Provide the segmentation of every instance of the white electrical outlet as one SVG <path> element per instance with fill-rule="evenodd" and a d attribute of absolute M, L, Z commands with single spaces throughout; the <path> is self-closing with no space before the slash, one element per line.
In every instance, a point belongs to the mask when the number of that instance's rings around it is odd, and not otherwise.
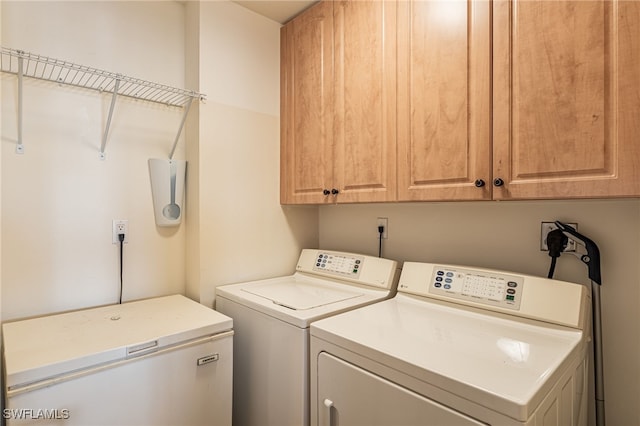
<path fill-rule="evenodd" d="M 124 234 L 124 243 L 129 243 L 128 220 L 115 220 L 114 218 L 112 226 L 112 244 L 119 244 L 120 242 L 119 238 L 119 234 Z"/>
<path fill-rule="evenodd" d="M 541 222 L 541 230 L 540 251 L 549 251 L 547 243 L 547 235 L 552 231 L 558 228 L 555 222 Z M 563 252 L 575 252 L 576 250 L 575 242 L 570 238 L 569 238 L 567 246 Z M 573 227 L 577 231 L 578 223 L 565 223 L 568 225 Z"/>
<path fill-rule="evenodd" d="M 384 229 L 382 235 L 383 240 L 388 238 L 388 218 L 380 217 L 377 218 L 376 233 L 376 238 L 380 238 L 380 234 L 378 230 L 379 225 L 384 227 Z"/>

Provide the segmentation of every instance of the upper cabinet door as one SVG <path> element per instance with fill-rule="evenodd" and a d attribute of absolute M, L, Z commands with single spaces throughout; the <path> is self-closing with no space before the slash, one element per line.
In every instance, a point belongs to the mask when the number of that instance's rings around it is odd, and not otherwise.
<path fill-rule="evenodd" d="M 323 2 L 312 7 L 283 27 L 281 33 L 281 204 L 327 203 L 334 198 L 323 194 L 325 190 L 330 191 L 333 180 L 333 10 L 331 2 Z"/>
<path fill-rule="evenodd" d="M 494 76 L 493 80 L 494 112 L 494 177 L 504 180 L 504 185 L 494 188 L 494 199 L 558 198 L 639 196 L 640 190 L 640 1 L 516 1 L 494 0 Z"/>
<path fill-rule="evenodd" d="M 486 1 L 404 1 L 399 3 L 398 12 L 398 200 L 478 200 L 491 198 L 490 69 L 491 52 L 490 39 L 490 3 Z"/>
<path fill-rule="evenodd" d="M 334 174 L 336 185 L 340 192 L 337 198 L 338 202 L 389 201 L 396 200 L 396 1 L 371 1 L 355 0 L 329 2 L 334 4 L 335 54 L 335 107 L 334 124 L 335 134 Z"/>

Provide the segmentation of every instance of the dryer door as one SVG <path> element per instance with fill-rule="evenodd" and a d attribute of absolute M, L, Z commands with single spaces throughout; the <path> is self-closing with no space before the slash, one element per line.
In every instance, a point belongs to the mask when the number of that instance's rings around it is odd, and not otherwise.
<path fill-rule="evenodd" d="M 455 426 L 486 425 L 460 413 L 452 410 L 432 400 L 426 398 L 387 380 L 324 352 L 318 355 L 318 379 L 317 424 L 312 418 L 312 425 L 316 424 L 321 426 L 356 425 L 383 426 L 394 425 L 442 425 Z"/>

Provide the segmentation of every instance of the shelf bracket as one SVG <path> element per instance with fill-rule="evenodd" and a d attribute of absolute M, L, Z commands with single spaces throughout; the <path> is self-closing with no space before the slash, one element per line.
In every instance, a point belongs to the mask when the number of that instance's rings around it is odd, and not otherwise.
<path fill-rule="evenodd" d="M 193 97 L 190 97 L 187 102 L 184 108 L 184 113 L 174 142 L 170 153 L 169 157 L 170 161 L 173 157 L 174 153 L 185 123 L 188 114 L 191 106 L 193 102 Z"/>
<path fill-rule="evenodd" d="M 104 161 L 106 157 L 105 152 L 106 143 L 113 113 L 114 108 L 118 93 L 120 83 L 120 79 L 119 77 L 115 79 L 115 84 L 111 101 L 108 115 L 104 133 L 103 135 L 99 158 Z"/>
<path fill-rule="evenodd" d="M 23 118 L 23 59 L 21 56 L 17 58 L 18 64 L 18 128 L 17 130 L 18 134 L 17 138 L 18 138 L 16 149 L 17 154 L 24 154 L 23 136 L 22 134 L 23 126 L 22 122 Z"/>

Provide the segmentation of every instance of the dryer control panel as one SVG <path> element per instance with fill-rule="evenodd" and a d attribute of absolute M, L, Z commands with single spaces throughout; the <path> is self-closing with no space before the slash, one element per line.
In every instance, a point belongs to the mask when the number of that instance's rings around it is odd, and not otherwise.
<path fill-rule="evenodd" d="M 519 309 L 524 282 L 523 277 L 494 272 L 471 270 L 448 266 L 436 266 L 433 271 L 429 287 L 429 293 L 445 295 L 457 299 L 466 300 L 489 305 L 500 306 L 510 309 Z"/>
<path fill-rule="evenodd" d="M 529 318 L 571 327 L 584 329 L 587 320 L 588 306 L 587 300 L 590 296 L 589 288 L 584 285 L 511 272 L 464 266 L 413 262 L 404 262 L 398 286 L 398 293 L 402 293 L 425 300 L 434 299 L 515 316 Z"/>

